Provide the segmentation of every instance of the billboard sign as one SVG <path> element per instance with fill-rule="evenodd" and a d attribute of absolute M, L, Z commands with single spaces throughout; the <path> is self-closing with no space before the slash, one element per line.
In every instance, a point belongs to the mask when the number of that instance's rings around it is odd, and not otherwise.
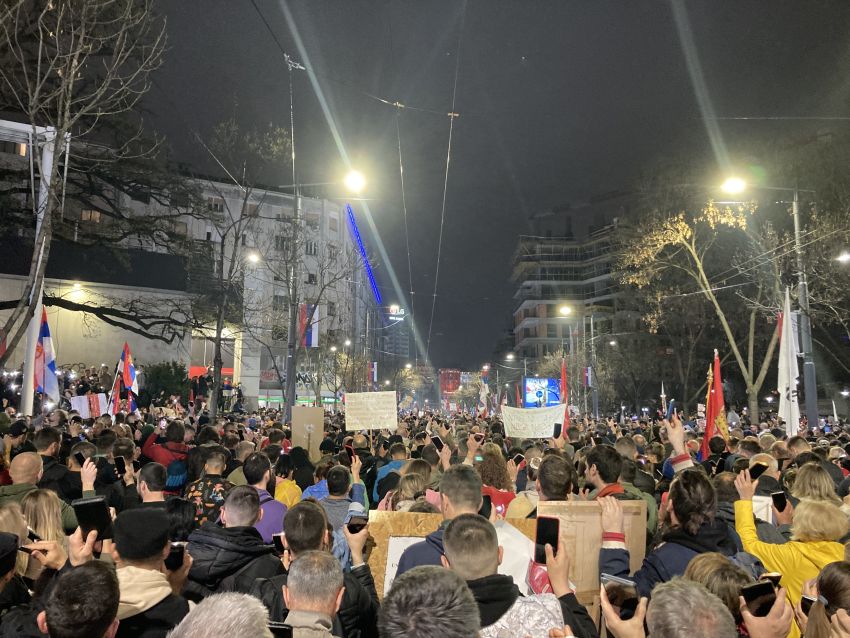
<path fill-rule="evenodd" d="M 560 389 L 560 384 L 559 380 L 552 378 L 525 377 L 523 380 L 524 391 L 523 400 L 523 407 L 528 408 L 534 408 L 551 406 L 561 404 Z"/>

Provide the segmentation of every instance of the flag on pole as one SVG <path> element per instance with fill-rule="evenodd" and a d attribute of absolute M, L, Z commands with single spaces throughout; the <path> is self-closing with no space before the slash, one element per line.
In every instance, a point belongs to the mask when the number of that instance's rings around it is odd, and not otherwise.
<path fill-rule="evenodd" d="M 698 457 L 701 461 L 710 457 L 709 440 L 715 436 L 720 435 L 728 442 L 729 438 L 721 375 L 720 361 L 718 352 L 715 348 L 714 355 L 713 368 L 709 367 L 708 380 L 708 390 L 706 402 L 706 424 L 704 436 Z"/>
<path fill-rule="evenodd" d="M 520 389 L 520 385 L 516 384 L 515 388 L 516 392 L 516 407 L 520 408 L 524 406 L 523 405 Z"/>
<path fill-rule="evenodd" d="M 47 320 L 46 312 L 43 307 L 39 335 L 36 348 L 34 371 L 34 387 L 36 392 L 44 394 L 54 401 L 58 402 L 60 397 L 59 387 L 56 372 L 55 354 L 53 349 L 52 340 Z"/>
<path fill-rule="evenodd" d="M 786 286 L 784 304 L 778 328 L 780 332 L 778 383 L 779 397 L 778 415 L 785 423 L 786 432 L 790 436 L 796 435 L 799 427 L 800 415 L 797 386 L 799 377 L 797 354 L 794 338 L 789 289 Z"/>
<path fill-rule="evenodd" d="M 299 305 L 299 333 L 301 336 L 301 345 L 306 348 L 317 348 L 319 345 L 319 332 L 318 327 L 319 315 L 318 308 L 310 304 L 303 303 Z M 312 313 L 312 321 L 310 318 Z"/>
<path fill-rule="evenodd" d="M 119 362 L 119 370 L 121 373 L 123 386 L 137 396 L 139 391 L 135 368 L 129 346 L 127 342 L 125 342 Z"/>
<path fill-rule="evenodd" d="M 561 438 L 567 438 L 567 432 L 570 426 L 568 391 L 566 362 L 566 358 L 562 357 L 561 374 L 561 382 L 560 386 L 561 392 L 561 398 L 565 405 L 565 409 L 561 431 Z"/>
<path fill-rule="evenodd" d="M 486 418 L 488 415 L 488 408 L 489 384 L 488 386 L 489 377 L 487 373 L 483 372 L 481 376 L 481 383 L 479 393 L 478 412 L 482 418 Z"/>
<path fill-rule="evenodd" d="M 583 379 L 584 387 L 590 388 L 594 388 L 593 379 L 593 371 L 592 367 L 588 366 L 589 367 L 584 368 L 584 377 Z"/>

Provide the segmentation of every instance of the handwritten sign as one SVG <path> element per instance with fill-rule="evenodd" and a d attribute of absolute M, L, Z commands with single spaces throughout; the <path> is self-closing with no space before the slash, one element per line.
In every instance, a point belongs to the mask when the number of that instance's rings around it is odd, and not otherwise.
<path fill-rule="evenodd" d="M 388 429 L 394 432 L 397 426 L 398 412 L 395 391 L 383 392 L 347 393 L 345 399 L 345 407 L 346 427 L 347 431 L 372 430 Z"/>
<path fill-rule="evenodd" d="M 502 413 L 506 435 L 515 438 L 549 438 L 553 436 L 554 424 L 563 422 L 565 408 L 563 404 L 549 407 L 526 409 L 516 408 L 508 406 L 502 406 Z"/>

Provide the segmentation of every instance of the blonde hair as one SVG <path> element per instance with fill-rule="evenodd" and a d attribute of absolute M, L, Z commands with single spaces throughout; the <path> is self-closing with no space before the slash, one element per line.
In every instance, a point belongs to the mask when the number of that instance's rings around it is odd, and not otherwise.
<path fill-rule="evenodd" d="M 739 599 L 741 588 L 753 582 L 752 577 L 742 568 L 734 564 L 725 556 L 716 552 L 709 552 L 698 555 L 691 560 L 683 574 L 684 578 L 701 584 L 718 597 L 728 609 L 737 623 L 741 622 Z"/>
<path fill-rule="evenodd" d="M 838 541 L 847 534 L 850 529 L 850 522 L 846 516 L 839 507 L 828 501 L 821 500 L 803 499 L 795 509 L 792 526 L 792 540 L 805 542 L 814 541 Z"/>
<path fill-rule="evenodd" d="M 818 463 L 813 462 L 802 465 L 798 470 L 791 493 L 795 498 L 830 502 L 840 508 L 842 501 L 836 494 L 834 482 L 826 470 Z"/>
<path fill-rule="evenodd" d="M 425 480 L 421 475 L 415 473 L 411 473 L 401 477 L 397 487 L 390 500 L 391 510 L 396 511 L 400 504 L 407 501 L 415 502 L 420 496 L 424 497 L 427 484 Z"/>
<path fill-rule="evenodd" d="M 26 522 L 33 531 L 44 540 L 57 541 L 64 546 L 66 542 L 61 516 L 61 502 L 56 493 L 51 490 L 43 489 L 36 489 L 26 494 L 21 501 L 21 509 Z"/>
<path fill-rule="evenodd" d="M 0 506 L 0 531 L 15 534 L 18 538 L 18 546 L 22 545 L 27 538 L 27 526 L 20 507 L 17 502 L 8 502 Z M 23 576 L 27 570 L 29 557 L 22 552 L 18 552 L 15 571 L 17 575 Z"/>

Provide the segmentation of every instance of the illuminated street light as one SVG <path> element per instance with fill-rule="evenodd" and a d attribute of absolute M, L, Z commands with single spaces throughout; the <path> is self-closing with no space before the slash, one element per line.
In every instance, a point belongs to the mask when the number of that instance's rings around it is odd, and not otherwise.
<path fill-rule="evenodd" d="M 358 171 L 352 170 L 345 176 L 344 183 L 348 190 L 354 193 L 360 193 L 364 188 L 366 184 L 365 176 Z"/>
<path fill-rule="evenodd" d="M 850 252 L 847 251 L 843 251 L 839 256 L 835 258 L 836 260 L 837 261 L 843 264 L 850 263 Z"/>
<path fill-rule="evenodd" d="M 845 398 L 850 397 L 850 390 L 846 389 L 844 390 L 842 390 L 840 394 Z"/>
<path fill-rule="evenodd" d="M 617 341 L 615 340 L 611 340 L 608 342 L 610 346 L 615 346 L 617 345 Z"/>
<path fill-rule="evenodd" d="M 337 352 L 337 347 L 335 346 L 331 346 L 330 349 L 331 352 L 333 353 Z"/>
<path fill-rule="evenodd" d="M 559 308 L 559 313 L 563 316 L 567 316 L 571 314 L 572 310 L 571 306 L 564 305 Z"/>
<path fill-rule="evenodd" d="M 746 181 L 738 177 L 730 177 L 725 180 L 721 186 L 723 191 L 729 194 L 739 194 L 746 190 L 747 186 Z"/>
<path fill-rule="evenodd" d="M 346 339 L 344 343 L 345 347 L 350 347 L 352 343 L 350 339 Z"/>
<path fill-rule="evenodd" d="M 260 256 L 256 252 L 252 252 L 247 255 L 247 260 L 251 263 L 255 264 L 259 262 L 260 260 Z"/>
<path fill-rule="evenodd" d="M 391 382 L 389 381 L 391 380 L 385 380 L 384 383 L 385 386 L 389 386 Z"/>
<path fill-rule="evenodd" d="M 405 369 L 409 370 L 412 369 L 412 364 L 410 363 L 406 363 L 405 365 Z"/>
<path fill-rule="evenodd" d="M 774 401 L 774 397 L 773 396 L 769 396 L 765 398 L 765 401 L 769 404 L 770 404 Z"/>
<path fill-rule="evenodd" d="M 508 353 L 506 356 L 506 360 L 508 361 L 512 361 L 516 358 L 515 357 L 514 353 Z"/>

